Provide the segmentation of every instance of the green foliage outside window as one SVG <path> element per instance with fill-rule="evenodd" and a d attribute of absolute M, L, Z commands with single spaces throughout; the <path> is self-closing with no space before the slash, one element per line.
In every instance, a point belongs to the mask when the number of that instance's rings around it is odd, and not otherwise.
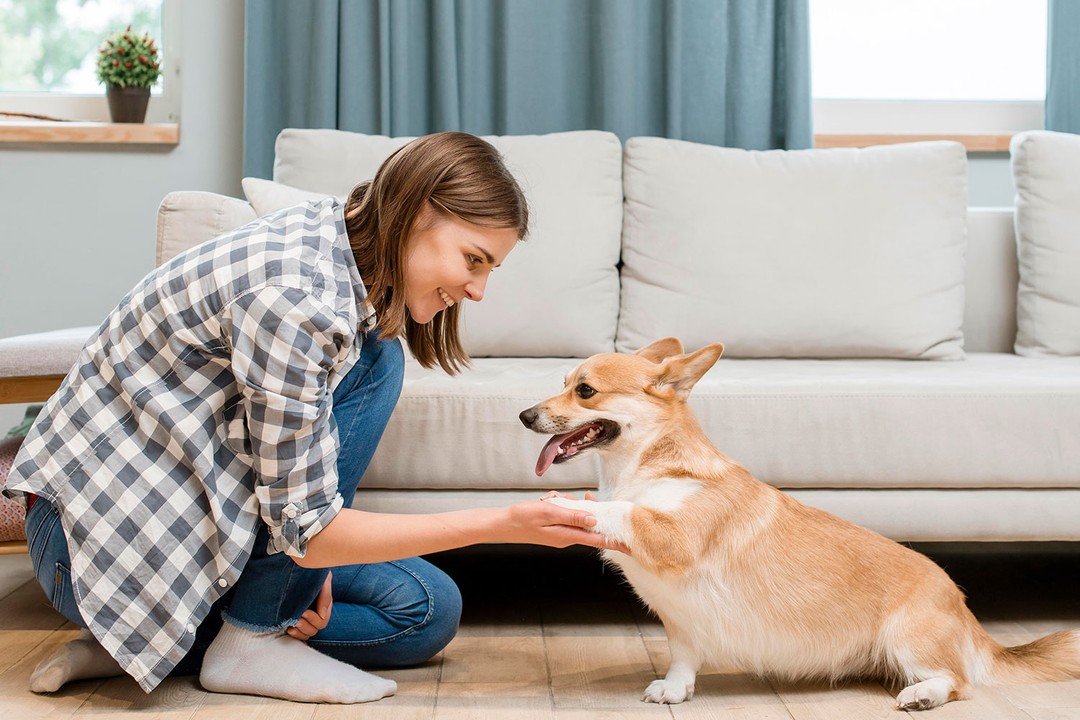
<path fill-rule="evenodd" d="M 163 0 L 0 0 L 0 91 L 17 92 L 64 92 L 94 94 L 102 92 L 95 72 L 99 46 L 108 32 L 130 25 L 139 35 L 148 32 L 155 37 L 161 37 Z"/>

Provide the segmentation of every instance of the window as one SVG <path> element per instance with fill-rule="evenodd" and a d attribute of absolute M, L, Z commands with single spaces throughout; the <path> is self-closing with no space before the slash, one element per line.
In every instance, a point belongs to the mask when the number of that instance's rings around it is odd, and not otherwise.
<path fill-rule="evenodd" d="M 99 46 L 108 33 L 131 25 L 134 30 L 148 33 L 157 40 L 160 48 L 163 75 L 152 91 L 154 99 L 150 104 L 146 122 L 177 122 L 179 117 L 178 47 L 180 18 L 178 0 L 0 0 L 0 111 L 24 113 L 80 121 L 109 121 L 103 86 L 96 79 L 95 62 Z M 0 121 L 20 118 L 0 115 Z"/>
<path fill-rule="evenodd" d="M 810 0 L 812 82 L 815 133 L 1006 133 L 1042 127 L 1046 77 L 1047 0 Z"/>

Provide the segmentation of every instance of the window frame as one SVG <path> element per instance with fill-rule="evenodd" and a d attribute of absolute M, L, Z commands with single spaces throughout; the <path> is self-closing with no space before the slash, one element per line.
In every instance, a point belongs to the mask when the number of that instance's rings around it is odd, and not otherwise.
<path fill-rule="evenodd" d="M 180 119 L 180 62 L 182 43 L 182 0 L 162 0 L 162 37 L 160 42 L 162 62 L 162 93 L 153 96 L 147 110 L 146 123 L 178 123 Z M 99 94 L 78 94 L 58 92 L 20 93 L 0 93 L 0 110 L 81 122 L 111 122 L 103 86 Z M 22 118 L 9 116 L 0 116 L 0 122 L 19 122 Z"/>

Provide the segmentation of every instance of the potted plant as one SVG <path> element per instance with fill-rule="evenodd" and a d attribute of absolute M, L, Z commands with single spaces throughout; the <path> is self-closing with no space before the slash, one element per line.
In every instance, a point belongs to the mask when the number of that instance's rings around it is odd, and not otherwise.
<path fill-rule="evenodd" d="M 146 33 L 139 35 L 133 32 L 129 24 L 126 30 L 115 32 L 107 36 L 99 51 L 97 62 L 97 78 L 105 84 L 111 119 L 116 123 L 140 123 L 144 121 L 151 89 L 161 75 L 158 49 L 153 39 Z"/>

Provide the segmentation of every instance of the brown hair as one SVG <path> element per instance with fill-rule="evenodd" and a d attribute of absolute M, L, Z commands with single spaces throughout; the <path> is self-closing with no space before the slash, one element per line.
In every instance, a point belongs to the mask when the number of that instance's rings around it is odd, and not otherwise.
<path fill-rule="evenodd" d="M 438 313 L 429 323 L 419 324 L 412 319 L 404 302 L 406 246 L 412 229 L 423 208 L 429 204 L 438 213 L 448 213 L 467 222 L 486 227 L 517 229 L 519 239 L 527 234 L 528 210 L 524 195 L 496 149 L 488 143 L 467 133 L 449 132 L 422 136 L 403 146 L 383 162 L 373 180 L 355 186 L 345 204 L 345 221 L 352 250 L 378 319 L 377 327 L 383 339 L 404 336 L 412 353 L 425 368 L 437 363 L 451 375 L 470 362 L 461 344 L 459 331 L 460 303 Z"/>

